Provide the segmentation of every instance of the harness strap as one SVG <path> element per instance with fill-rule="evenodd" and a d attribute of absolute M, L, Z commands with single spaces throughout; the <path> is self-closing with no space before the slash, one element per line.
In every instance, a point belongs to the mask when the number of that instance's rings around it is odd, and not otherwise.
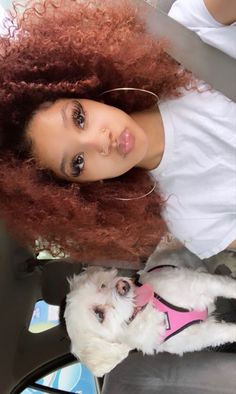
<path fill-rule="evenodd" d="M 199 323 L 207 319 L 208 313 L 207 309 L 203 311 L 192 310 L 192 311 L 182 308 L 176 306 L 169 303 L 155 293 L 154 296 L 153 303 L 157 310 L 165 314 L 165 319 L 166 329 L 165 333 L 163 337 L 163 342 L 164 342 L 193 324 Z"/>
<path fill-rule="evenodd" d="M 160 312 L 164 313 L 166 326 L 166 330 L 164 336 L 160 339 L 164 342 L 193 324 L 199 323 L 205 320 L 208 316 L 208 310 L 206 309 L 202 311 L 194 310 L 190 310 L 180 307 L 174 305 L 168 302 L 157 294 L 158 293 L 153 292 L 153 297 L 149 300 L 152 300 L 153 306 Z M 175 269 L 179 268 L 178 267 L 171 265 L 161 265 L 152 268 L 146 272 L 160 271 L 163 268 L 170 267 Z M 137 278 L 136 282 L 136 286 L 148 286 L 146 285 L 142 285 Z"/>

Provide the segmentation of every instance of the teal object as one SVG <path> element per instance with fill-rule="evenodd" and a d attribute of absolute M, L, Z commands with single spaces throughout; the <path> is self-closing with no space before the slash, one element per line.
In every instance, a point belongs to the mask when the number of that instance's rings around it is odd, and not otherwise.
<path fill-rule="evenodd" d="M 12 8 L 11 7 L 11 5 L 13 0 L 0 0 L 0 2 L 1 6 L 5 8 L 6 9 Z M 25 4 L 26 2 L 26 0 L 21 0 L 18 2 L 17 0 L 17 3 L 21 4 Z"/>
<path fill-rule="evenodd" d="M 41 385 L 46 388 L 47 387 L 54 389 L 61 390 L 67 393 L 90 394 L 98 394 L 96 379 L 84 365 L 78 362 L 76 362 L 60 368 L 39 379 L 36 383 Z M 42 300 L 39 300 L 35 306 L 30 325 L 29 331 L 34 332 L 33 336 L 38 334 L 36 333 L 43 332 L 49 322 L 57 326 L 59 317 L 57 311 L 57 307 L 48 304 Z M 29 387 L 20 393 L 23 394 L 44 394 L 40 389 L 38 390 Z M 40 330 L 32 330 L 32 328 L 38 326 Z"/>
<path fill-rule="evenodd" d="M 0 3 L 4 8 L 9 9 L 11 5 L 11 1 L 9 0 L 1 0 Z"/>

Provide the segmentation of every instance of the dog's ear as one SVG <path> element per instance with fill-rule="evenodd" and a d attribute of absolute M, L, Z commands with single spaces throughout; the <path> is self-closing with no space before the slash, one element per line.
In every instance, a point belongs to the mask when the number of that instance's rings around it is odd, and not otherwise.
<path fill-rule="evenodd" d="M 89 369 L 95 376 L 100 377 L 109 372 L 118 364 L 127 357 L 131 348 L 124 344 L 109 342 L 97 337 L 92 337 L 82 349 L 80 348 L 78 353 L 76 350 L 76 346 L 72 346 L 71 350 L 74 355 L 79 358 L 80 361 L 86 365 Z"/>
<path fill-rule="evenodd" d="M 90 272 L 95 272 L 96 268 L 97 267 L 91 267 L 91 269 L 85 269 L 79 274 L 74 274 L 73 276 L 67 277 L 67 282 L 68 282 L 70 287 L 70 291 L 72 291 L 78 289 L 81 285 L 87 281 L 89 276 L 92 273 Z"/>
<path fill-rule="evenodd" d="M 81 275 L 82 274 L 78 275 L 74 274 L 73 276 L 67 277 L 67 282 L 69 283 L 70 291 L 72 291 L 76 289 L 80 281 Z"/>

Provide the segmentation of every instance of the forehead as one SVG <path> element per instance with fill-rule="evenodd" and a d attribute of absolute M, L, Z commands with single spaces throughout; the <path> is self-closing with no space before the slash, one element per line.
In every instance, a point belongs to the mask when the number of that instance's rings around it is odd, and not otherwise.
<path fill-rule="evenodd" d="M 77 304 L 79 308 L 84 308 L 85 304 L 87 308 L 91 309 L 96 305 L 107 305 L 107 306 L 112 304 L 112 295 L 115 284 L 118 277 L 116 277 L 116 270 L 112 270 L 110 271 L 99 271 L 94 274 L 85 275 L 80 282 L 76 284 L 71 294 L 72 298 Z"/>
<path fill-rule="evenodd" d="M 117 277 L 117 270 L 115 269 L 111 269 L 113 270 L 98 270 L 95 272 L 90 274 L 89 272 L 88 275 L 88 280 L 92 281 L 95 284 L 99 284 L 103 282 L 107 282 L 108 283 L 112 281 L 113 281 L 113 279 Z"/>
<path fill-rule="evenodd" d="M 69 103 L 69 100 L 60 100 L 53 103 L 46 103 L 40 107 L 34 114 L 27 128 L 26 133 L 32 144 L 32 152 L 39 164 L 44 167 L 49 168 L 57 172 L 58 169 L 55 162 L 55 157 L 61 157 L 68 144 L 73 143 L 71 134 L 66 132 L 65 121 L 63 116 L 64 110 Z"/>
<path fill-rule="evenodd" d="M 64 126 L 63 112 L 64 108 L 69 105 L 70 101 L 71 100 L 66 99 L 58 100 L 54 102 L 46 102 L 39 106 L 39 107 L 33 114 L 27 127 L 26 131 L 26 135 L 28 135 L 34 142 L 41 134 L 45 135 L 46 133 L 49 136 L 54 133 L 59 129 Z"/>

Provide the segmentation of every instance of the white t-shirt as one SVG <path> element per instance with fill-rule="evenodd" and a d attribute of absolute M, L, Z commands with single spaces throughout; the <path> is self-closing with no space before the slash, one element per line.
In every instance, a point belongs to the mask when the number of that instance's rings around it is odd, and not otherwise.
<path fill-rule="evenodd" d="M 217 91 L 209 91 L 204 83 L 199 81 L 199 88 L 205 92 L 201 93 L 195 91 L 185 92 L 182 97 L 161 102 L 159 106 L 164 126 L 165 138 L 165 149 L 160 165 L 151 172 L 158 181 L 161 193 L 166 202 L 163 211 L 163 216 L 171 233 L 184 244 L 191 251 L 201 258 L 207 258 L 223 250 L 236 239 L 236 104 Z M 203 31 L 207 37 L 206 24 L 210 33 L 208 41 L 218 46 L 212 31 L 221 31 L 221 45 L 228 44 L 227 48 L 234 48 L 231 26 L 224 26 L 215 21 L 206 9 L 203 0 L 176 0 L 170 11 L 170 15 L 188 27 L 197 26 L 196 30 L 199 35 Z M 200 23 L 204 25 L 202 30 Z M 233 51 L 229 54 L 234 55 Z"/>

